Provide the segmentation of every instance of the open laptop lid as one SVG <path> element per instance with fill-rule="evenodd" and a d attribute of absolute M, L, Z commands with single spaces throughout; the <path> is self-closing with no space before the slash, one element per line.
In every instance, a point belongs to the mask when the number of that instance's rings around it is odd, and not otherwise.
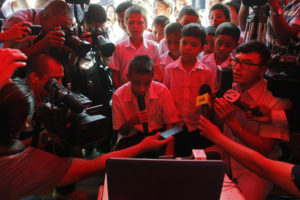
<path fill-rule="evenodd" d="M 197 199 L 202 199 L 215 200 L 219 199 L 223 182 L 225 171 L 225 163 L 222 161 L 210 161 L 188 160 L 155 159 L 123 159 L 115 158 L 113 159 L 109 159 L 106 164 L 107 173 L 108 195 L 110 200 L 165 200 L 170 199 L 174 200 Z"/>

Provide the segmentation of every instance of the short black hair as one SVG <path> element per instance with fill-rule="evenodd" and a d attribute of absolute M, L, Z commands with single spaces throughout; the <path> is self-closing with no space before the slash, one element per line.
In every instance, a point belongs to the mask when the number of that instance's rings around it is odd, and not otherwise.
<path fill-rule="evenodd" d="M 215 36 L 216 34 L 216 27 L 212 26 L 209 26 L 205 28 L 207 35 L 211 35 Z"/>
<path fill-rule="evenodd" d="M 236 11 L 238 14 L 240 9 L 241 4 L 236 1 L 230 1 L 223 4 L 227 6 L 232 6 Z"/>
<path fill-rule="evenodd" d="M 126 23 L 129 14 L 141 14 L 144 18 L 147 25 L 147 13 L 145 9 L 141 6 L 137 5 L 134 5 L 132 6 L 127 9 L 126 10 L 124 16 L 124 20 Z"/>
<path fill-rule="evenodd" d="M 243 43 L 237 47 L 237 54 L 242 53 L 246 53 L 244 54 L 255 52 L 259 54 L 261 59 L 261 65 L 266 65 L 270 58 L 270 51 L 266 46 L 266 45 L 259 41 L 255 40 L 252 40 L 245 43 Z"/>
<path fill-rule="evenodd" d="M 220 3 L 214 4 L 211 8 L 209 12 L 209 16 L 210 14 L 213 10 L 221 10 L 223 12 L 226 19 L 229 20 L 231 19 L 230 15 L 230 11 L 228 7 L 223 4 Z"/>
<path fill-rule="evenodd" d="M 123 12 L 128 8 L 134 5 L 129 1 L 125 1 L 127 2 L 123 2 L 119 4 L 116 8 L 116 13 L 122 13 Z"/>
<path fill-rule="evenodd" d="M 177 32 L 181 33 L 181 32 L 183 25 L 177 22 L 174 22 L 169 24 L 165 27 L 164 32 L 166 37 L 167 36 L 173 33 L 179 33 Z"/>
<path fill-rule="evenodd" d="M 133 58 L 130 63 L 129 66 L 128 72 L 129 76 L 133 74 L 131 73 L 143 74 L 147 74 L 151 73 L 154 74 L 154 64 L 152 60 L 149 56 L 145 55 L 138 55 Z"/>
<path fill-rule="evenodd" d="M 98 4 L 91 4 L 88 6 L 88 10 L 84 13 L 84 20 L 87 24 L 91 24 L 93 22 L 97 22 L 102 24 L 106 22 L 107 21 L 107 17 L 105 9 L 100 5 Z"/>
<path fill-rule="evenodd" d="M 73 15 L 70 8 L 66 2 L 61 0 L 54 0 L 47 4 L 47 6 L 42 10 L 41 14 L 44 16 L 51 18 L 51 17 L 59 15 L 60 16 L 65 16 L 71 19 L 73 16 Z"/>
<path fill-rule="evenodd" d="M 9 84 L 4 85 L 0 91 L 0 110 L 1 114 L 0 119 L 1 130 L 0 139 L 0 143 L 10 145 L 14 142 L 23 126 L 28 116 L 33 114 L 35 104 L 33 95 L 30 87 L 26 81 L 22 79 L 14 79 L 12 83 L 7 83 Z"/>
<path fill-rule="evenodd" d="M 201 25 L 196 23 L 190 23 L 182 28 L 182 32 L 181 33 L 182 37 L 193 37 L 199 39 L 202 45 L 204 45 L 206 42 L 206 32 L 205 28 Z"/>
<path fill-rule="evenodd" d="M 225 22 L 221 24 L 217 27 L 215 35 L 217 37 L 219 35 L 227 35 L 231 37 L 235 40 L 235 41 L 237 44 L 240 38 L 240 32 L 241 32 L 239 28 L 238 28 L 236 24 L 229 22 Z"/>
<path fill-rule="evenodd" d="M 162 25 L 160 26 L 164 27 L 168 24 L 169 24 L 170 21 L 169 18 L 163 15 L 158 15 L 160 16 L 156 16 L 153 21 L 152 26 L 157 25 Z"/>
<path fill-rule="evenodd" d="M 188 15 L 195 16 L 199 18 L 199 15 L 196 9 L 192 6 L 186 6 L 184 7 L 180 10 L 180 11 L 178 15 L 178 19 L 181 19 L 184 15 Z"/>

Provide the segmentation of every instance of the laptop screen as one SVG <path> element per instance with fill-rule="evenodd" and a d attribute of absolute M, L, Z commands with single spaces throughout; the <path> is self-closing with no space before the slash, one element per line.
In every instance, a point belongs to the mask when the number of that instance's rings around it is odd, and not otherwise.
<path fill-rule="evenodd" d="M 223 182 L 225 171 L 225 163 L 221 161 L 180 160 L 162 159 L 140 159 L 134 158 L 128 159 L 114 158 L 108 160 L 106 164 L 107 174 L 108 195 L 110 200 L 166 200 L 170 199 L 174 200 L 197 199 L 204 199 L 215 200 L 219 199 Z"/>

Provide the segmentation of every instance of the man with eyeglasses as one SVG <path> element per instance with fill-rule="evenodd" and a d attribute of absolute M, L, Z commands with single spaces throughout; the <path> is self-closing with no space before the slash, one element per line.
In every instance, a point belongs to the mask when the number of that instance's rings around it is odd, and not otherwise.
<path fill-rule="evenodd" d="M 233 89 L 240 93 L 240 101 L 244 102 L 252 106 L 265 106 L 272 110 L 282 110 L 288 108 L 289 104 L 288 100 L 279 99 L 272 96 L 271 92 L 267 90 L 267 85 L 264 79 L 264 75 L 267 69 L 266 64 L 270 57 L 270 53 L 265 45 L 257 41 L 251 41 L 240 45 L 237 49 L 237 56 L 232 60 L 233 66 Z M 263 123 L 251 120 L 251 113 L 240 110 L 222 98 L 217 98 L 214 107 L 216 113 L 224 123 L 224 134 L 236 141 L 251 148 L 272 159 L 278 159 L 279 153 L 280 153 L 277 145 L 279 141 L 289 141 L 289 136 L 288 127 L 278 126 L 271 122 L 269 123 Z M 245 168 L 232 158 L 228 157 L 229 162 L 227 163 L 231 168 L 232 178 L 236 181 L 237 185 L 247 200 L 249 199 L 253 199 L 257 200 L 266 198 L 272 187 L 272 183 L 269 182 L 259 177 L 259 176 Z"/>

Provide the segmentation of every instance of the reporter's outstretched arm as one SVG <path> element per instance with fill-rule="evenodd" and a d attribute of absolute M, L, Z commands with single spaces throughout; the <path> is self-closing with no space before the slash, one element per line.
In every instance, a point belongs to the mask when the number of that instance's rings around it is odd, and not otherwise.
<path fill-rule="evenodd" d="M 18 67 L 23 67 L 26 65 L 25 61 L 27 58 L 20 50 L 14 49 L 0 49 L 0 58 L 1 62 L 0 67 L 0 88 L 1 90 L 2 86 L 6 84 L 13 73 Z"/>
<path fill-rule="evenodd" d="M 252 171 L 256 173 L 260 176 L 272 182 L 294 195 L 300 198 L 300 193 L 293 181 L 291 175 L 292 169 L 294 165 L 287 163 L 278 161 L 274 161 L 267 158 L 263 156 L 257 152 L 234 141 L 223 135 L 219 129 L 212 123 L 202 116 L 200 116 L 200 124 L 199 128 L 201 131 L 200 133 L 220 146 L 227 152 L 235 159 L 247 168 Z"/>
<path fill-rule="evenodd" d="M 81 180 L 100 173 L 104 173 L 105 169 L 105 164 L 107 159 L 115 157 L 121 158 L 134 157 L 138 156 L 140 154 L 150 151 L 156 150 L 165 145 L 173 138 L 171 137 L 164 140 L 160 140 L 160 133 L 155 134 L 157 135 L 147 137 L 140 143 L 131 147 L 121 150 L 108 153 L 100 156 L 92 160 L 87 160 L 76 158 L 72 158 L 72 164 L 70 168 L 64 176 L 63 178 L 57 186 L 64 186 Z"/>

